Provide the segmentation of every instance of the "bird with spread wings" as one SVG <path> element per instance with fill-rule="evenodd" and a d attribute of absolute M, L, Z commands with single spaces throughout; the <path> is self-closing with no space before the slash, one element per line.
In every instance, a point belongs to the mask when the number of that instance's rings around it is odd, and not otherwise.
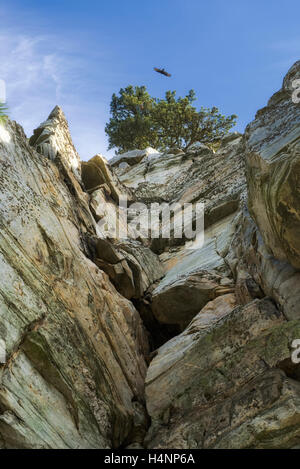
<path fill-rule="evenodd" d="M 171 74 L 170 74 L 163 69 L 163 68 L 161 69 L 154 67 L 154 69 L 156 72 L 161 74 L 167 77 L 171 77 Z"/>

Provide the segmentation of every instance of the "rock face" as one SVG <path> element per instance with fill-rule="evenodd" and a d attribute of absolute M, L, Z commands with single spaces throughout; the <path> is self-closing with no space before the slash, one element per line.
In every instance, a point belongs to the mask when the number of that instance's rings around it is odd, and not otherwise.
<path fill-rule="evenodd" d="M 120 207 L 121 200 L 126 197 L 127 202 L 133 202 L 133 195 L 131 191 L 122 185 L 116 176 L 111 171 L 102 155 L 97 155 L 89 161 L 82 164 L 82 178 L 85 187 L 90 194 L 90 208 L 97 223 L 96 229 L 97 237 L 93 242 L 95 263 L 106 273 L 119 292 L 128 299 L 138 299 L 156 281 L 164 276 L 164 269 L 157 255 L 151 251 L 144 241 L 139 239 L 138 234 L 134 228 L 128 225 Z"/>
<path fill-rule="evenodd" d="M 232 134 L 231 139 L 225 138 L 218 152 L 220 158 L 216 158 L 214 152 L 204 145 L 199 148 L 191 149 L 187 152 L 178 152 L 154 155 L 150 158 L 145 157 L 137 164 L 124 168 L 119 168 L 115 170 L 121 182 L 134 190 L 136 198 L 144 202 L 177 201 L 191 202 L 200 199 L 213 202 L 218 193 L 218 203 L 224 203 L 237 200 L 240 189 L 241 178 L 243 178 L 243 160 L 239 157 L 241 149 L 237 150 L 241 141 L 241 134 Z M 221 191 L 223 193 L 220 199 Z"/>
<path fill-rule="evenodd" d="M 246 160 L 246 168 L 248 197 L 242 182 L 237 186 L 235 172 L 231 178 L 232 187 L 239 187 L 239 203 L 233 219 L 224 217 L 221 231 L 215 231 L 217 246 L 225 232 L 231 226 L 222 254 L 216 249 L 221 258 L 219 263 L 206 253 L 208 240 L 198 255 L 190 256 L 199 270 L 205 266 L 206 274 L 216 272 L 228 288 L 233 288 L 233 292 L 212 299 L 195 315 L 195 310 L 188 310 L 188 305 L 194 306 L 197 294 L 188 302 L 189 277 L 184 274 L 188 257 L 180 247 L 181 254 L 153 293 L 153 308 L 163 322 L 179 308 L 180 300 L 176 301 L 169 312 L 165 304 L 157 309 L 158 300 L 168 294 L 173 301 L 176 296 L 176 283 L 181 286 L 183 281 L 176 277 L 174 269 L 185 278 L 183 317 L 187 317 L 190 311 L 195 316 L 185 330 L 159 348 L 149 367 L 146 380 L 146 401 L 152 423 L 145 442 L 148 448 L 285 448 L 300 447 L 300 367 L 291 360 L 293 340 L 300 338 L 300 315 L 298 306 L 300 298 L 299 265 L 298 259 L 300 244 L 298 221 L 300 210 L 298 197 L 300 108 L 292 102 L 292 81 L 300 75 L 299 61 L 285 77 L 282 90 L 271 98 L 267 107 L 257 113 L 255 121 L 250 124 L 235 154 Z M 169 264 L 172 254 L 164 252 L 160 257 Z M 198 289 L 203 281 L 203 273 L 199 272 Z M 230 143 L 225 141 L 222 146 L 225 154 Z M 206 234 L 211 231 L 206 222 Z M 216 211 L 222 218 L 222 210 Z"/>
<path fill-rule="evenodd" d="M 83 192 L 77 179 L 69 168 L 69 154 L 59 153 L 53 162 L 38 153 L 28 144 L 21 128 L 16 123 L 10 123 L 1 131 L 0 154 L 1 174 L 0 231 L 0 332 L 6 346 L 6 359 L 0 370 L 0 446 L 7 448 L 103 448 L 120 446 L 135 429 L 136 404 L 143 407 L 146 366 L 144 356 L 147 351 L 147 339 L 141 319 L 132 304 L 119 294 L 109 280 L 108 276 L 89 259 L 88 238 L 96 235 L 96 223 L 89 209 L 87 194 Z M 61 111 L 55 110 L 55 131 L 61 136 L 66 130 Z M 64 146 L 60 140 L 55 147 Z"/>
<path fill-rule="evenodd" d="M 224 139 L 218 152 L 214 153 L 204 145 L 197 145 L 186 153 L 167 154 L 157 156 L 149 161 L 145 159 L 127 169 L 117 169 L 117 175 L 123 183 L 128 184 L 129 173 L 134 197 L 149 205 L 155 201 L 182 204 L 189 203 L 195 207 L 198 202 L 205 204 L 204 225 L 205 229 L 203 246 L 198 247 L 196 242 L 176 237 L 171 229 L 171 239 L 153 239 L 151 245 L 152 250 L 158 253 L 167 271 L 165 277 L 151 290 L 151 310 L 155 318 L 163 324 L 175 325 L 184 328 L 207 302 L 222 294 L 234 291 L 234 281 L 229 278 L 232 274 L 224 260 L 235 232 L 238 219 L 241 196 L 246 186 L 244 170 L 244 149 L 241 134 L 234 134 Z M 147 165 L 145 176 L 141 176 L 141 169 Z M 177 221 L 175 213 L 172 219 L 175 227 Z"/>
<path fill-rule="evenodd" d="M 299 243 L 300 231 L 300 205 L 299 182 L 300 160 L 300 105 L 292 102 L 293 81 L 300 78 L 300 60 L 294 66 L 285 78 L 283 84 L 282 89 L 271 98 L 267 107 L 259 111 L 254 122 L 249 125 L 246 132 L 247 177 L 248 181 L 249 203 L 250 214 L 254 219 L 260 231 L 268 251 L 280 261 L 288 261 L 295 269 L 300 269 L 300 247 Z"/>
<path fill-rule="evenodd" d="M 101 154 L 82 164 L 69 136 L 67 121 L 57 106 L 28 141 L 19 125 L 10 121 L 0 131 L 0 365 L 0 448 L 300 448 L 300 364 L 295 360 L 294 341 L 300 340 L 300 220 L 299 189 L 300 167 L 300 106 L 292 101 L 293 81 L 300 78 L 300 61 L 285 76 L 282 88 L 256 116 L 243 135 L 233 133 L 224 138 L 216 152 L 198 142 L 186 152 L 175 148 L 164 154 L 153 149 L 137 150 L 116 157 L 108 163 Z M 133 205 L 127 213 L 121 203 L 125 198 L 129 204 L 138 203 L 142 225 L 152 204 L 203 204 L 205 212 L 195 211 L 188 216 L 192 226 L 204 220 L 204 240 L 176 236 L 181 220 L 179 211 L 171 211 L 170 236 L 150 239 L 125 217 L 133 218 Z M 160 205 L 158 225 L 163 232 L 169 226 Z"/>
<path fill-rule="evenodd" d="M 173 339 L 160 348 L 157 355 L 151 363 L 146 379 L 146 392 L 148 411 L 152 418 L 152 425 L 147 437 L 148 447 L 163 448 L 169 447 L 174 448 L 260 447 L 277 446 L 280 431 L 284 439 L 279 443 L 283 447 L 287 441 L 296 442 L 300 434 L 300 405 L 299 397 L 300 383 L 286 378 L 280 370 L 269 371 L 290 355 L 289 344 L 293 338 L 298 337 L 300 332 L 300 324 L 288 323 L 270 300 L 255 300 L 243 307 L 234 308 L 234 300 L 226 295 L 218 299 L 219 305 L 211 304 L 208 311 L 202 310 L 181 335 Z M 291 402 L 286 407 L 294 406 L 287 416 L 281 407 L 287 399 Z M 276 424 L 267 425 L 268 419 L 273 420 L 277 419 Z M 271 444 L 273 431 L 277 438 Z"/>

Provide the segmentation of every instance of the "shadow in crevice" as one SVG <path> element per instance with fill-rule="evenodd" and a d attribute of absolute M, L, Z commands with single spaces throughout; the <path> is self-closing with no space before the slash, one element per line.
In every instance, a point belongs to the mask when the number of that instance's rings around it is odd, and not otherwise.
<path fill-rule="evenodd" d="M 155 350 L 171 339 L 182 332 L 178 325 L 174 325 L 160 324 L 154 316 L 152 311 L 151 306 L 148 302 L 143 299 L 140 300 L 136 299 L 132 299 L 133 304 L 138 311 L 146 329 L 148 333 L 150 348 L 149 363 L 155 355 Z"/>
<path fill-rule="evenodd" d="M 290 357 L 289 357 L 277 364 L 277 367 L 285 372 L 286 376 L 290 378 L 300 382 L 300 363 L 298 364 L 293 363 Z"/>

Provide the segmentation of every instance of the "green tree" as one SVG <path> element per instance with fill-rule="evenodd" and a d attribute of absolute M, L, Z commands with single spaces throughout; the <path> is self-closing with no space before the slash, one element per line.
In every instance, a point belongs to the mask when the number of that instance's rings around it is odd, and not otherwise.
<path fill-rule="evenodd" d="M 4 103 L 1 103 L 0 101 L 0 124 L 2 124 L 6 121 L 7 117 L 7 108 Z"/>
<path fill-rule="evenodd" d="M 176 98 L 176 91 L 167 91 L 164 99 L 155 99 L 148 94 L 145 87 L 129 87 L 120 90 L 120 96 L 113 95 L 111 103 L 111 118 L 105 129 L 109 139 L 109 149 L 116 147 L 119 153 L 137 148 L 142 149 L 151 146 L 162 150 L 176 146 L 187 150 L 194 142 L 199 141 L 213 147 L 217 145 L 221 138 L 225 136 L 235 124 L 237 116 L 223 116 L 216 107 L 196 109 L 193 104 L 196 99 L 194 90 L 190 91 L 185 97 Z"/>
<path fill-rule="evenodd" d="M 152 111 L 156 101 L 149 95 L 144 86 L 138 87 L 129 86 L 124 89 L 120 88 L 119 96 L 113 94 L 110 106 L 110 112 L 112 117 L 105 127 L 105 131 L 109 138 L 109 149 L 116 147 L 119 153 L 136 148 L 143 149 L 150 145 L 156 145 L 157 140 L 152 123 Z"/>

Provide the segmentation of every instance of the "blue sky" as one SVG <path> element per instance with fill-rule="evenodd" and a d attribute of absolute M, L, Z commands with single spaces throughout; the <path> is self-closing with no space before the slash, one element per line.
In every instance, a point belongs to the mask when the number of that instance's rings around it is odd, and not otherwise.
<path fill-rule="evenodd" d="M 278 0 L 110 0 L 55 0 L 49 1 L 1 0 L 0 8 L 0 78 L 6 80 L 10 117 L 22 124 L 28 136 L 45 119 L 57 103 L 62 107 L 68 119 L 73 139 L 82 159 L 88 159 L 98 152 L 109 156 L 104 128 L 109 116 L 109 104 L 112 93 L 129 84 L 145 85 L 152 96 L 162 97 L 167 89 L 175 90 L 182 96 L 191 88 L 195 89 L 198 99 L 196 105 L 217 106 L 225 114 L 236 113 L 239 117 L 236 130 L 243 131 L 246 124 L 252 120 L 257 110 L 265 105 L 269 97 L 281 87 L 283 77 L 293 63 L 300 58 L 300 1 L 292 0 L 286 3 Z M 164 67 L 173 75 L 170 79 L 152 72 L 154 66 Z"/>

